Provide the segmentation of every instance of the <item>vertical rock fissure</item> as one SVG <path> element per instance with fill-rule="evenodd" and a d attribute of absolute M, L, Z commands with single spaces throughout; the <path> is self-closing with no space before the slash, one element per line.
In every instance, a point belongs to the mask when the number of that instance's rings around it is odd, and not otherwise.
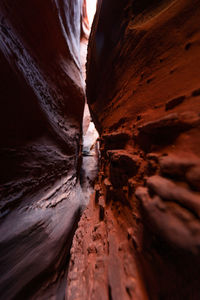
<path fill-rule="evenodd" d="M 89 201 L 91 195 L 94 191 L 94 183 L 97 176 L 98 170 L 99 149 L 98 144 L 98 133 L 93 122 L 91 118 L 90 111 L 87 102 L 87 98 L 85 98 L 85 104 L 83 117 L 82 128 L 83 132 L 82 139 L 82 164 L 80 174 L 80 179 L 82 190 L 84 195 L 85 203 L 83 204 L 87 205 Z M 82 71 L 83 78 L 85 83 L 86 77 L 86 70 L 87 50 L 88 44 L 92 23 L 96 9 L 96 0 L 83 0 L 82 21 L 82 27 L 80 45 L 80 59 Z"/>

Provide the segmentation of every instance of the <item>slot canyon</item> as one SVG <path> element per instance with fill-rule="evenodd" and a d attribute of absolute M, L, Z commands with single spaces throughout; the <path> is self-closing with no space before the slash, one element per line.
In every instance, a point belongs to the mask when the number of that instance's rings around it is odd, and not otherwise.
<path fill-rule="evenodd" d="M 0 89 L 1 93 L 0 126 L 1 135 L 0 144 L 0 299 L 112 300 L 200 300 L 200 0 L 68 0 L 0 0 Z M 93 24 L 89 4 L 95 13 Z"/>

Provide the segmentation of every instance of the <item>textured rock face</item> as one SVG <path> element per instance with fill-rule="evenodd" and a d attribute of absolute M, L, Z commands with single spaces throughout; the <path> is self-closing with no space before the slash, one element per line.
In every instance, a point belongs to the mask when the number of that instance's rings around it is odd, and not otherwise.
<path fill-rule="evenodd" d="M 96 187 L 96 195 L 81 219 L 78 230 L 73 243 L 67 293 L 68 299 L 196 299 L 200 299 L 200 255 L 199 251 L 200 233 L 199 205 L 200 201 L 199 185 L 200 181 L 199 163 L 200 135 L 200 72 L 200 1 L 138 1 L 122 1 L 104 0 L 99 2 L 98 11 L 90 39 L 87 69 L 87 96 L 92 115 L 101 134 L 101 169 Z M 82 273 L 77 275 L 77 269 Z"/>
<path fill-rule="evenodd" d="M 24 1 L 2 0 L 0 4 L 0 81 L 1 99 L 0 120 L 1 140 L 0 160 L 1 166 L 1 198 L 0 207 L 1 211 L 0 228 L 0 293 L 2 299 L 49 299 L 53 296 L 55 300 L 63 298 L 63 280 L 67 262 L 67 257 L 80 209 L 82 196 L 77 177 L 79 166 L 79 154 L 82 118 L 84 103 L 84 93 L 79 61 L 80 21 L 82 1 L 74 0 L 52 1 L 48 0 L 42 1 Z"/>

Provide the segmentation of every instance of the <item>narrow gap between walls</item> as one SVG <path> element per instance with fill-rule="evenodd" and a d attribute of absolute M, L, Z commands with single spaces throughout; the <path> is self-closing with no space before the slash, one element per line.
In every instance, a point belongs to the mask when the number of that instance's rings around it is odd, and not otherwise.
<path fill-rule="evenodd" d="M 82 165 L 81 169 L 80 180 L 85 201 L 84 205 L 88 204 L 90 197 L 93 192 L 94 183 L 98 173 L 99 148 L 98 141 L 99 136 L 94 124 L 92 121 L 86 98 L 83 118 L 83 122 L 82 127 L 83 127 L 82 148 Z M 86 70 L 87 50 L 88 42 L 92 24 L 93 20 L 96 10 L 97 0 L 84 0 L 83 2 L 82 21 L 82 25 L 80 45 L 80 55 L 83 78 L 85 83 L 86 77 Z"/>

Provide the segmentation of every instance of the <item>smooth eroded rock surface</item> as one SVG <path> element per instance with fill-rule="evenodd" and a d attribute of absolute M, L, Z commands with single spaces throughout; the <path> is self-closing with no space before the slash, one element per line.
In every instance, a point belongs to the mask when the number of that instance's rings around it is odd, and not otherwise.
<path fill-rule="evenodd" d="M 64 294 L 65 286 L 64 276 L 67 268 L 69 251 L 72 239 L 80 213 L 82 194 L 78 181 L 80 159 L 79 154 L 80 150 L 81 128 L 84 103 L 84 92 L 79 59 L 80 49 L 80 20 L 82 5 L 82 1 L 77 0 L 49 1 L 2 0 L 0 4 L 0 88 L 1 94 L 0 127 L 1 134 L 0 143 L 1 186 L 0 193 L 0 268 L 1 272 L 0 281 L 0 294 L 2 299 L 62 299 Z"/>

